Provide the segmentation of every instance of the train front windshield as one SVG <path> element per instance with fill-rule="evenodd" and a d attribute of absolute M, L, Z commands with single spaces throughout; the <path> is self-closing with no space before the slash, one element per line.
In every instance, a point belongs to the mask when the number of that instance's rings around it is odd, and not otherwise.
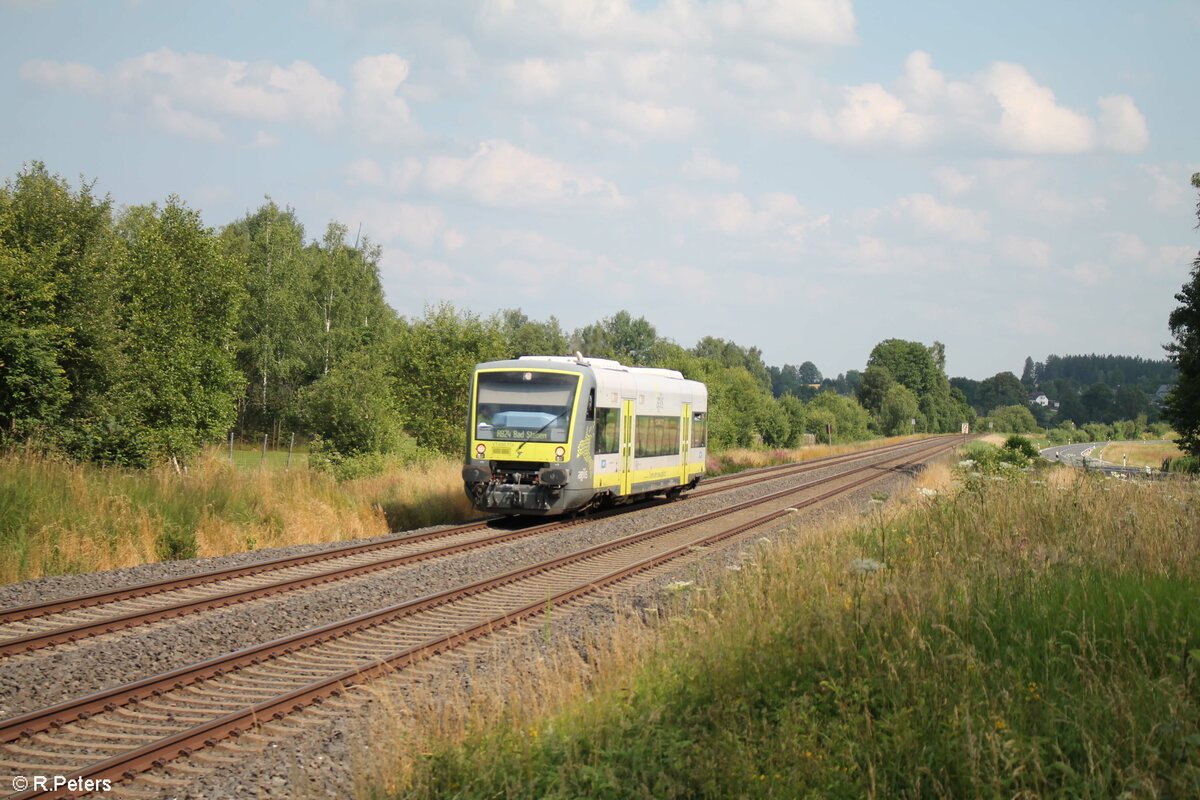
<path fill-rule="evenodd" d="M 550 373 L 531 371 L 500 371 L 478 373 L 476 404 L 476 439 L 567 443 L 579 377 L 573 374 Z"/>

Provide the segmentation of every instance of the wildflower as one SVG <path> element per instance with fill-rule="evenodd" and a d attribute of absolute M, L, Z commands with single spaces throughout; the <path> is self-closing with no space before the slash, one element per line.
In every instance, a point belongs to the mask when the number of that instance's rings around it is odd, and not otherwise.
<path fill-rule="evenodd" d="M 881 570 L 886 566 L 882 563 L 871 558 L 859 558 L 852 561 L 849 566 L 849 572 L 854 575 L 859 576 L 864 576 L 872 574 Z"/>
<path fill-rule="evenodd" d="M 693 581 L 675 581 L 668 584 L 664 587 L 667 591 L 674 592 L 680 592 L 693 585 Z"/>
<path fill-rule="evenodd" d="M 996 718 L 994 725 L 995 730 L 998 732 L 1004 731 L 1008 726 L 1003 718 Z"/>
<path fill-rule="evenodd" d="M 937 490 L 929 488 L 922 487 L 918 487 L 917 492 L 924 497 L 929 498 L 935 497 L 939 494 Z"/>

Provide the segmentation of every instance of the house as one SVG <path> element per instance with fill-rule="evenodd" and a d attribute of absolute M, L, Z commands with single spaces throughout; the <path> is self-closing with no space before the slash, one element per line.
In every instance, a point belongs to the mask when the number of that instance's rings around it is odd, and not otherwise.
<path fill-rule="evenodd" d="M 1030 396 L 1029 401 L 1031 405 L 1035 404 L 1044 408 L 1049 406 L 1050 402 L 1049 398 L 1043 393 L 1037 393 Z"/>
<path fill-rule="evenodd" d="M 1152 399 L 1156 405 L 1160 405 L 1165 401 L 1167 394 L 1174 388 L 1168 384 L 1163 384 L 1159 386 Z"/>

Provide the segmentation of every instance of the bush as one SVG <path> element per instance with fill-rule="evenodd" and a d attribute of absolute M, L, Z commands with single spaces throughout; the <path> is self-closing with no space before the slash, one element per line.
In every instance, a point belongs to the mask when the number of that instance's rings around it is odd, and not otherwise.
<path fill-rule="evenodd" d="M 1180 474 L 1200 474 L 1200 457 L 1196 456 L 1187 456 L 1169 460 L 1168 472 Z"/>
<path fill-rule="evenodd" d="M 1038 458 L 1039 454 L 1037 449 L 1033 443 L 1028 439 L 1022 436 L 1014 434 L 1008 437 L 1003 448 L 1022 454 L 1028 459 L 1032 460 Z"/>

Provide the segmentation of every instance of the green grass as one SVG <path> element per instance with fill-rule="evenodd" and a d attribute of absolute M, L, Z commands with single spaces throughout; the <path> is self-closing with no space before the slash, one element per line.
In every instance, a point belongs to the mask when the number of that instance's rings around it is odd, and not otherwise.
<path fill-rule="evenodd" d="M 435 736 L 419 748 L 428 755 L 397 767 L 399 797 L 995 797 L 1200 797 L 1200 493 L 1194 483 L 1131 484 L 1063 471 L 973 482 L 974 488 L 896 512 L 868 511 L 852 528 L 799 535 L 790 546 L 769 549 L 754 565 L 696 594 L 644 649 L 598 667 L 591 688 L 564 705 L 531 709 L 512 702 L 499 719 L 476 720 L 457 735 Z M 886 564 L 873 572 L 865 557 Z"/>
<path fill-rule="evenodd" d="M 266 449 L 265 458 L 261 447 L 255 448 L 242 445 L 235 445 L 233 452 L 233 464 L 239 470 L 257 470 L 261 469 L 276 470 L 288 468 L 288 451 L 284 449 Z M 292 452 L 290 469 L 302 469 L 308 467 L 308 455 L 306 450 L 297 449 Z M 221 458 L 228 460 L 229 456 L 229 451 L 227 446 L 218 451 Z"/>

